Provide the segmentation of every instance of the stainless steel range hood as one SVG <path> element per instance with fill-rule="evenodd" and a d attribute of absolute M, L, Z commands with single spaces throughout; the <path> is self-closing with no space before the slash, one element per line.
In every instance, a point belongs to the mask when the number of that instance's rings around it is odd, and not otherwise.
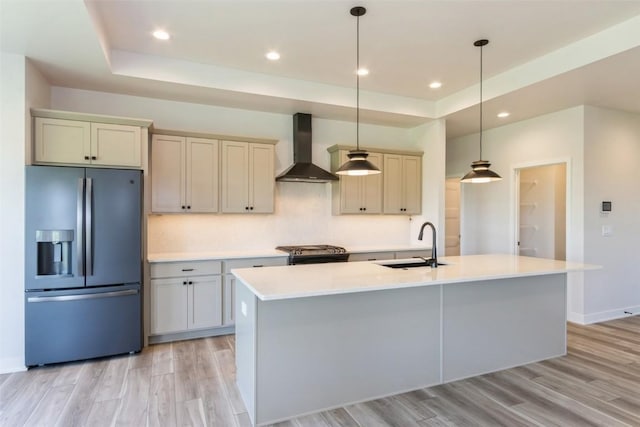
<path fill-rule="evenodd" d="M 327 171 L 312 163 L 312 139 L 311 114 L 297 113 L 293 117 L 293 152 L 294 163 L 277 177 L 275 181 L 286 182 L 303 182 L 324 183 L 339 180 L 337 176 Z"/>

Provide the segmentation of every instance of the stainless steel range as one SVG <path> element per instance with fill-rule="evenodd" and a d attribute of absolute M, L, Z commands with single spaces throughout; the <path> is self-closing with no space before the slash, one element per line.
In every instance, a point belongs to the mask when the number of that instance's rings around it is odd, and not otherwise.
<path fill-rule="evenodd" d="M 328 245 L 302 245 L 300 246 L 279 246 L 275 249 L 289 253 L 288 265 L 300 264 L 331 263 L 332 262 L 344 262 L 348 261 L 349 255 L 343 247 Z"/>

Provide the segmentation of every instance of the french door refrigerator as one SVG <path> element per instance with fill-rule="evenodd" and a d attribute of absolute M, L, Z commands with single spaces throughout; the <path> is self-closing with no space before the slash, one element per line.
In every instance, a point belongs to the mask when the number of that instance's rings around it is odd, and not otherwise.
<path fill-rule="evenodd" d="M 140 170 L 126 170 L 70 167 L 26 166 L 25 280 L 25 365 L 30 366 L 92 358 L 116 354 L 140 351 L 142 347 L 141 294 L 142 268 L 141 232 L 142 210 L 142 176 Z"/>

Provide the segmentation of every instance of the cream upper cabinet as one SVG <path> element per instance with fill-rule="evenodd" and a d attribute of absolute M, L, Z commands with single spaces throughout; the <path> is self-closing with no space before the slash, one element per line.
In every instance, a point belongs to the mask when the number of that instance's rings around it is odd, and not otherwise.
<path fill-rule="evenodd" d="M 272 213 L 274 209 L 274 193 L 275 179 L 274 146 L 271 144 L 253 143 L 237 141 L 222 141 L 222 172 L 221 187 L 222 203 L 221 210 L 225 213 Z"/>
<path fill-rule="evenodd" d="M 218 212 L 219 164 L 219 144 L 217 140 L 189 137 L 162 135 L 154 134 L 152 139 L 151 156 L 152 212 Z"/>
<path fill-rule="evenodd" d="M 382 174 L 362 176 L 340 176 L 339 181 L 332 182 L 332 190 L 333 200 L 332 205 L 334 214 L 380 214 L 382 211 L 382 193 L 383 189 L 382 180 Z M 332 152 L 331 167 L 334 172 L 344 163 L 348 160 L 347 154 L 349 150 L 340 150 Z M 368 160 L 375 165 L 382 169 L 383 157 L 380 153 L 369 152 Z"/>
<path fill-rule="evenodd" d="M 43 117 L 35 117 L 34 162 L 39 163 L 55 163 L 138 168 L 142 167 L 142 135 L 140 126 L 118 124 L 98 123 L 86 121 L 71 120 Z"/>
<path fill-rule="evenodd" d="M 415 156 L 395 154 L 384 154 L 384 214 L 419 214 L 421 211 L 421 185 L 422 175 L 421 168 L 422 160 L 420 156 Z"/>

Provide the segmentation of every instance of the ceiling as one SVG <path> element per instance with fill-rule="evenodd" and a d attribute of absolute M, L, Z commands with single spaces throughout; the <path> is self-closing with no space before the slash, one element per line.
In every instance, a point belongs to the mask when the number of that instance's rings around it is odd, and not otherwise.
<path fill-rule="evenodd" d="M 367 12 L 360 20 L 360 64 L 370 69 L 370 74 L 360 78 L 361 121 L 410 128 L 440 118 L 446 118 L 448 138 L 477 132 L 479 124 L 479 50 L 472 42 L 483 37 L 491 41 L 484 49 L 483 109 L 484 129 L 581 104 L 588 104 L 640 113 L 640 1 L 606 0 L 506 1 L 425 1 L 261 0 L 0 0 L 0 50 L 29 57 L 52 85 L 283 113 L 305 112 L 329 119 L 355 120 L 356 19 L 348 11 L 355 5 L 366 6 Z M 173 36 L 165 42 L 154 39 L 151 33 L 161 27 Z M 279 62 L 268 61 L 264 55 L 273 48 L 281 54 Z M 434 79 L 444 85 L 435 91 L 427 86 Z M 512 114 L 506 119 L 497 119 L 496 114 L 504 109 Z"/>

